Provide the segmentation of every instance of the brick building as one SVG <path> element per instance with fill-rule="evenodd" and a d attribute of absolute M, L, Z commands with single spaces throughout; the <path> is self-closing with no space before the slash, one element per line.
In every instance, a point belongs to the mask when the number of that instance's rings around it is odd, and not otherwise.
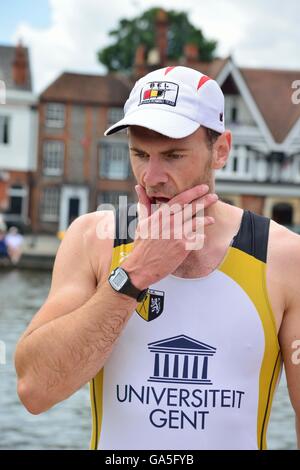
<path fill-rule="evenodd" d="M 130 78 L 117 74 L 98 76 L 64 73 L 41 94 L 39 108 L 39 134 L 38 167 L 34 196 L 33 225 L 35 230 L 54 232 L 65 229 L 73 218 L 87 211 L 94 211 L 100 202 L 114 202 L 120 194 L 126 194 L 133 199 L 133 180 L 129 166 L 126 133 L 121 133 L 107 139 L 103 137 L 104 129 L 122 117 L 124 103 L 135 80 L 152 69 L 168 65 L 184 65 L 192 67 L 217 80 L 224 92 L 226 105 L 225 124 L 233 133 L 233 146 L 230 158 L 225 168 L 217 172 L 217 191 L 223 199 L 240 206 L 271 217 L 286 225 L 300 225 L 300 106 L 292 103 L 293 84 L 300 76 L 300 71 L 239 68 L 230 57 L 223 59 L 216 58 L 211 63 L 201 62 L 201 52 L 195 44 L 186 44 L 182 58 L 175 63 L 167 59 L 167 43 L 168 21 L 165 12 L 160 11 L 157 18 L 156 31 L 156 48 L 146 54 L 145 46 L 140 45 L 136 51 L 133 73 Z"/>
<path fill-rule="evenodd" d="M 157 47 L 146 56 L 144 46 L 138 48 L 136 56 L 135 76 L 141 76 L 151 68 L 168 65 L 185 65 L 198 70 L 216 80 L 221 87 L 225 96 L 225 120 L 226 128 L 231 130 L 233 137 L 233 147 L 226 167 L 216 173 L 216 189 L 221 198 L 241 207 L 272 218 L 280 223 L 291 226 L 300 231 L 300 104 L 293 103 L 292 96 L 297 92 L 295 88 L 300 79 L 300 71 L 243 68 L 237 66 L 231 57 L 224 59 L 216 59 L 209 63 L 201 62 L 201 52 L 195 44 L 186 44 L 182 59 L 175 63 L 167 59 L 167 40 L 168 22 L 165 12 L 161 11 L 157 19 Z M 296 96 L 300 97 L 300 90 Z"/>
<path fill-rule="evenodd" d="M 115 202 L 120 194 L 126 194 L 132 200 L 132 177 L 129 164 L 126 133 L 122 133 L 111 140 L 106 139 L 103 134 L 108 125 L 119 119 L 123 114 L 123 105 L 129 93 L 130 86 L 129 81 L 115 75 L 99 76 L 68 73 L 64 73 L 41 94 L 39 105 L 39 125 L 38 166 L 34 193 L 33 230 L 51 232 L 64 231 L 72 220 L 83 213 L 95 210 L 101 202 Z"/>

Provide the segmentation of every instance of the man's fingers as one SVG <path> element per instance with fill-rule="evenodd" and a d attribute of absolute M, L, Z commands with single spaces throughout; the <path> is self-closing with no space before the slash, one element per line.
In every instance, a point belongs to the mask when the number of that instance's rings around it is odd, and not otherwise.
<path fill-rule="evenodd" d="M 197 215 L 200 217 L 201 215 L 204 216 L 204 210 L 206 209 L 218 201 L 218 196 L 215 194 L 210 193 L 201 198 L 198 199 L 190 204 L 187 204 L 183 209 L 183 220 L 185 221 Z"/>
<path fill-rule="evenodd" d="M 136 185 L 135 188 L 138 197 L 139 207 L 139 217 L 140 219 L 144 219 L 150 216 L 151 214 L 151 204 L 150 200 L 147 195 L 144 188 L 140 185 Z"/>
<path fill-rule="evenodd" d="M 168 201 L 168 204 L 171 205 L 175 204 L 179 204 L 183 206 L 192 202 L 193 200 L 198 199 L 202 197 L 206 194 L 207 194 L 209 190 L 209 186 L 205 184 L 201 185 L 198 185 L 194 187 L 182 192 L 183 193 L 178 194 Z"/>
<path fill-rule="evenodd" d="M 160 210 L 164 217 L 165 215 L 174 214 L 175 218 L 177 213 L 179 217 L 182 217 L 182 221 L 184 222 L 196 216 L 194 215 L 204 216 L 205 214 L 204 210 L 206 209 L 218 201 L 218 194 L 210 193 L 202 197 L 195 200 L 190 203 L 188 203 L 183 206 L 177 202 L 172 204 L 164 204 L 160 209 Z M 178 214 L 181 213 L 181 215 Z"/>

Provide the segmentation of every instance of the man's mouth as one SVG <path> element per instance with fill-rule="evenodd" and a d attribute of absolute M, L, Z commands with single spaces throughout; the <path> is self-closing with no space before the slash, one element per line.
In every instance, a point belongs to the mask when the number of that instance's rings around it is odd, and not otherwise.
<path fill-rule="evenodd" d="M 169 200 L 169 198 L 165 197 L 152 197 L 151 200 L 151 204 L 160 204 L 167 203 Z"/>

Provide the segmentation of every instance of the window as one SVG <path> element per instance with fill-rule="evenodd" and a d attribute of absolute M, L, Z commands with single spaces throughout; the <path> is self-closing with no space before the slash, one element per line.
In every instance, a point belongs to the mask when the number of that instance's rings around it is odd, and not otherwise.
<path fill-rule="evenodd" d="M 129 158 L 128 147 L 126 143 L 102 143 L 100 147 L 100 159 L 101 163 L 100 168 L 100 176 L 109 179 L 126 180 L 129 176 Z"/>
<path fill-rule="evenodd" d="M 225 122 L 230 123 L 238 123 L 239 121 L 239 105 L 238 100 L 239 102 L 239 97 L 234 95 L 227 95 L 225 98 Z"/>
<path fill-rule="evenodd" d="M 232 169 L 233 173 L 238 173 L 238 157 L 235 155 L 233 155 L 232 158 Z"/>
<path fill-rule="evenodd" d="M 118 206 L 120 202 L 124 203 L 125 199 L 126 196 L 127 198 L 127 203 L 133 202 L 132 201 L 128 193 L 124 192 L 114 191 L 104 191 L 99 194 L 98 200 L 98 204 L 111 204 L 115 206 Z M 118 198 L 122 197 L 122 199 L 121 200 Z"/>
<path fill-rule="evenodd" d="M 64 143 L 60 141 L 48 141 L 44 142 L 43 151 L 43 171 L 44 175 L 51 176 L 59 176 L 63 174 L 64 164 Z"/>
<path fill-rule="evenodd" d="M 0 144 L 4 144 L 5 145 L 9 144 L 9 130 L 10 118 L 7 116 L 1 116 L 0 114 Z"/>
<path fill-rule="evenodd" d="M 112 126 L 114 124 L 120 120 L 123 119 L 124 115 L 124 113 L 123 108 L 113 107 L 108 109 L 108 127 Z"/>
<path fill-rule="evenodd" d="M 296 154 L 298 155 L 294 155 L 292 162 L 292 168 L 293 178 L 294 182 L 300 182 L 300 154 Z"/>
<path fill-rule="evenodd" d="M 57 103 L 50 103 L 46 105 L 46 109 L 45 124 L 47 127 L 58 128 L 63 128 L 65 125 L 65 105 Z"/>
<path fill-rule="evenodd" d="M 4 81 L 2 80 L 0 80 L 0 104 L 6 104 L 6 86 Z"/>
<path fill-rule="evenodd" d="M 232 123 L 236 123 L 238 119 L 238 109 L 235 103 L 231 108 L 231 121 Z"/>
<path fill-rule="evenodd" d="M 232 150 L 231 154 L 228 159 L 226 166 L 217 173 L 220 178 L 236 179 L 240 179 L 249 180 L 254 178 L 255 162 L 255 156 L 254 152 L 248 150 L 243 146 L 234 146 Z"/>
<path fill-rule="evenodd" d="M 41 219 L 46 222 L 57 222 L 59 218 L 60 191 L 59 187 L 50 187 L 44 189 L 43 193 L 41 209 Z"/>
<path fill-rule="evenodd" d="M 24 215 L 25 205 L 25 199 L 27 196 L 27 189 L 20 185 L 12 185 L 9 189 L 8 193 L 9 197 L 9 206 L 6 212 L 7 215 L 21 217 Z"/>

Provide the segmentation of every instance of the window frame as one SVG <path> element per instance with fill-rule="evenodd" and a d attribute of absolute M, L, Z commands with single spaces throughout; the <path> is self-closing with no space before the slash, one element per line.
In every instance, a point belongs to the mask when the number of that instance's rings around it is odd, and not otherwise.
<path fill-rule="evenodd" d="M 246 180 L 250 181 L 255 179 L 255 168 L 256 164 L 255 157 L 255 152 L 247 150 L 245 146 L 241 145 L 237 145 L 232 147 L 231 153 L 229 156 L 225 167 L 220 169 L 217 173 L 218 179 Z M 233 170 L 236 166 L 237 171 Z M 247 169 L 249 171 L 244 171 Z"/>
<path fill-rule="evenodd" d="M 232 95 L 225 95 L 225 123 L 237 125 L 235 124 L 240 124 L 240 110 L 239 99 L 239 95 L 234 95 L 230 94 Z M 234 120 L 233 117 L 233 113 L 234 115 Z"/>
<path fill-rule="evenodd" d="M 10 143 L 10 138 L 11 130 L 10 132 L 11 126 L 11 116 L 2 114 L 0 114 L 0 145 L 9 145 Z M 3 121 L 3 125 L 2 126 L 1 121 Z M 5 139 L 5 133 L 6 135 L 6 142 Z"/>
<path fill-rule="evenodd" d="M 62 176 L 64 173 L 65 146 L 64 141 L 58 140 L 45 140 L 43 143 L 43 158 L 42 171 L 44 176 Z M 55 149 L 55 143 L 57 147 L 56 151 L 52 151 L 47 154 L 48 149 L 52 145 Z M 50 165 L 51 159 L 53 164 L 53 160 L 57 159 L 57 165 Z M 60 146 L 60 151 L 57 150 Z"/>
<path fill-rule="evenodd" d="M 108 114 L 107 119 L 108 127 L 110 127 L 119 121 L 124 118 L 124 111 L 122 107 L 112 107 L 108 108 Z"/>
<path fill-rule="evenodd" d="M 66 113 L 65 104 L 61 103 L 57 103 L 53 102 L 54 103 L 48 103 L 46 104 L 45 115 L 45 125 L 47 128 L 51 128 L 62 129 L 65 127 Z"/>
<path fill-rule="evenodd" d="M 292 170 L 292 174 L 294 175 L 293 179 L 295 183 L 299 183 L 300 181 L 300 150 L 299 153 L 293 155 Z"/>
<path fill-rule="evenodd" d="M 98 208 L 100 204 L 110 204 L 114 206 L 115 208 L 117 205 L 116 201 L 119 201 L 119 197 L 124 196 L 128 197 L 127 198 L 127 202 L 131 204 L 132 200 L 130 197 L 130 192 L 126 191 L 110 190 L 99 191 L 97 198 L 97 204 Z M 107 198 L 108 195 L 113 195 L 113 197 L 111 198 Z"/>
<path fill-rule="evenodd" d="M 42 200 L 40 212 L 40 220 L 43 222 L 57 222 L 59 221 L 60 211 L 60 198 L 61 192 L 59 187 L 57 186 L 50 186 L 48 187 L 44 187 L 42 193 Z M 49 205 L 49 199 L 45 204 L 46 193 L 51 191 L 56 192 L 55 196 L 57 200 L 56 202 L 55 200 L 55 207 L 52 200 L 50 199 L 52 204 L 52 208 L 50 203 Z M 55 210 L 53 211 L 49 211 L 45 213 L 45 207 L 47 207 L 47 204 L 52 209 L 54 206 Z"/>
<path fill-rule="evenodd" d="M 99 157 L 100 161 L 99 170 L 99 177 L 104 179 L 124 181 L 130 178 L 130 166 L 128 145 L 127 142 L 101 142 L 99 148 Z M 118 172 L 111 166 L 114 164 L 116 169 L 118 164 L 123 164 L 123 170 Z M 118 156 L 118 151 L 120 153 Z"/>

